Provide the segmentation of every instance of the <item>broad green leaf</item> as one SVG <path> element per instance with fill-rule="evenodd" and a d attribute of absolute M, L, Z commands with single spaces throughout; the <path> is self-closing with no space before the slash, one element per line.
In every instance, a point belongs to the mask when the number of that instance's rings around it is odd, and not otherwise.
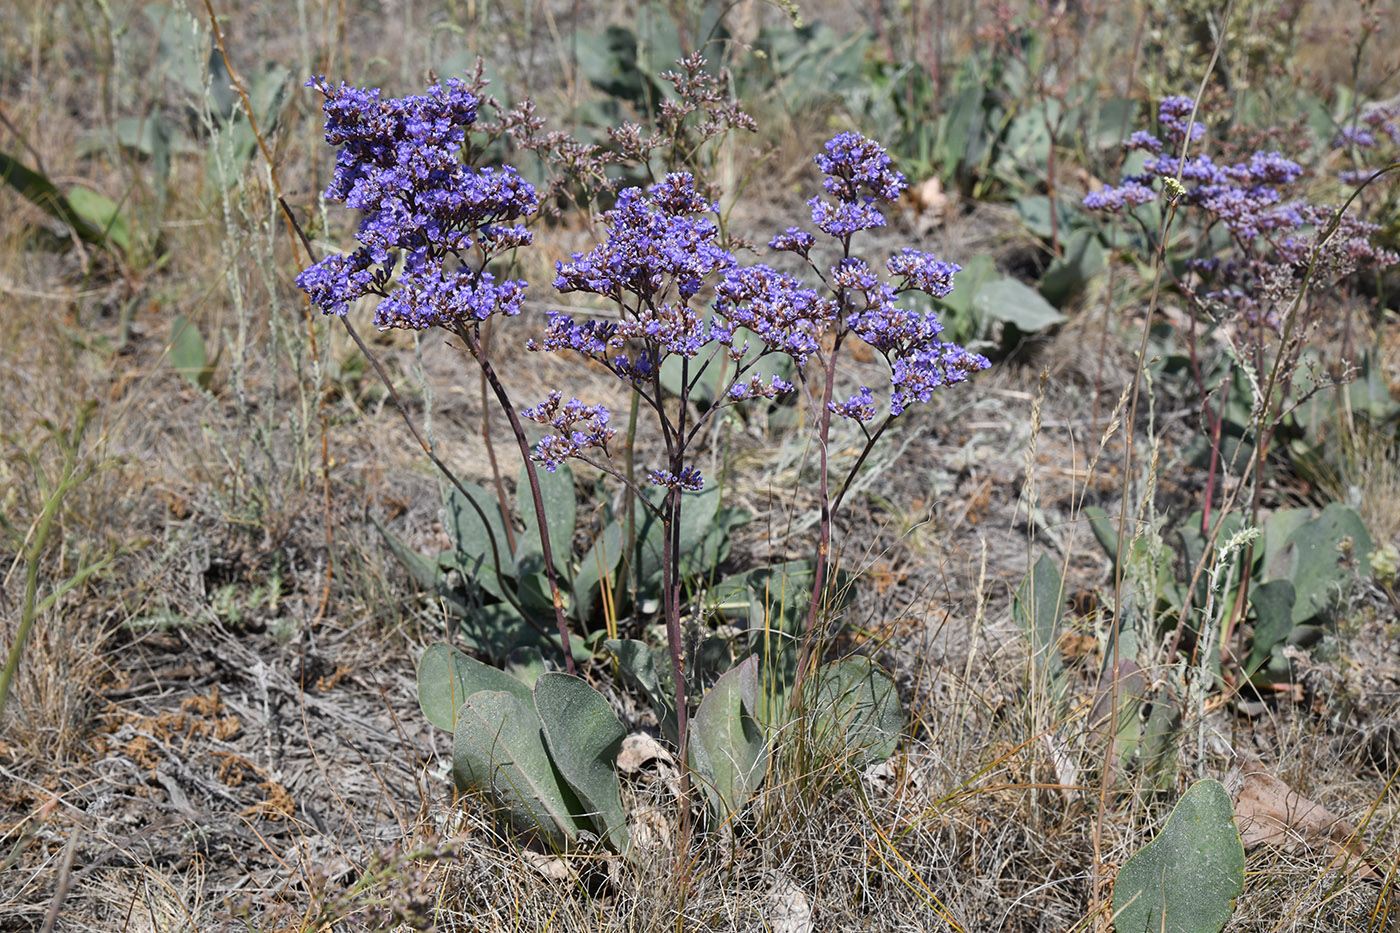
<path fill-rule="evenodd" d="M 1262 574 L 1265 581 L 1290 576 L 1292 569 L 1289 565 L 1292 554 L 1286 550 L 1290 538 L 1295 531 L 1313 517 L 1313 510 L 1306 508 L 1292 508 L 1275 511 L 1263 522 L 1263 548 L 1255 547 L 1261 552 L 1258 556 L 1262 561 Z"/>
<path fill-rule="evenodd" d="M 1023 334 L 1035 334 L 1064 322 L 1068 318 L 1058 311 L 1037 292 L 1017 279 L 1004 278 L 981 286 L 973 297 L 974 308 L 986 319 L 996 320 L 1012 325 Z"/>
<path fill-rule="evenodd" d="M 973 313 L 973 299 L 980 288 L 998 279 L 994 257 L 988 253 L 978 253 L 964 263 L 962 268 L 954 277 L 954 287 L 952 292 L 943 298 L 936 303 L 959 318 L 965 318 Z"/>
<path fill-rule="evenodd" d="M 456 565 L 468 579 L 498 598 L 503 598 L 504 587 L 498 572 L 509 574 L 512 568 L 510 561 L 511 555 L 502 514 L 496 496 L 470 482 L 462 484 L 472 501 L 454 486 L 449 488 L 445 504 L 448 524 L 454 539 Z"/>
<path fill-rule="evenodd" d="M 180 314 L 176 314 L 172 322 L 169 357 L 172 365 L 181 376 L 198 388 L 205 389 L 212 374 L 210 369 L 204 340 L 197 327 Z"/>
<path fill-rule="evenodd" d="M 677 715 L 674 696 L 674 678 L 671 671 L 669 658 L 665 656 L 665 649 L 653 649 L 641 641 L 633 639 L 609 639 L 604 643 L 606 649 L 614 656 L 623 672 L 644 691 L 663 732 L 673 743 L 677 741 Z"/>
<path fill-rule="evenodd" d="M 561 464 L 553 473 L 537 465 L 536 469 L 555 569 L 558 574 L 567 576 L 577 515 L 577 500 L 572 471 L 567 464 Z M 541 571 L 544 567 L 538 520 L 525 466 L 521 465 L 517 485 L 517 507 L 525 527 L 516 543 L 515 574 L 518 579 Z"/>
<path fill-rule="evenodd" d="M 1363 580 L 1370 577 L 1369 557 L 1372 547 L 1371 538 L 1359 514 L 1348 506 L 1333 502 L 1327 506 L 1318 517 L 1298 527 L 1289 537 L 1286 552 L 1296 593 L 1293 615 L 1294 624 L 1311 622 L 1332 612 L 1351 591 L 1358 574 Z"/>
<path fill-rule="evenodd" d="M 418 695 L 420 707 L 426 719 L 435 726 L 450 731 L 454 729 L 454 716 L 463 702 L 481 690 L 507 691 L 525 702 L 533 704 L 532 692 L 527 685 L 506 673 L 474 659 L 444 643 L 436 643 L 428 647 L 419 661 L 417 672 Z"/>
<path fill-rule="evenodd" d="M 811 723 L 810 740 L 818 756 L 829 761 L 838 761 L 856 771 L 889 758 L 895 751 L 904 726 L 904 721 L 895 683 L 888 673 L 867 658 L 855 658 L 822 665 L 813 681 L 807 711 Z"/>
<path fill-rule="evenodd" d="M 543 726 L 546 744 L 555 765 L 586 809 L 579 815 L 587 815 L 616 852 L 626 852 L 629 841 L 626 814 L 622 804 L 616 764 L 625 731 L 607 700 L 579 677 L 552 671 L 541 675 L 534 686 L 535 707 Z"/>
<path fill-rule="evenodd" d="M 126 217 L 117 204 L 105 195 L 82 186 L 75 186 L 68 191 L 68 200 L 74 211 L 98 230 L 102 231 L 107 241 L 115 245 L 125 252 L 129 252 L 131 245 L 130 232 Z"/>
<path fill-rule="evenodd" d="M 1098 506 L 1086 506 L 1082 512 L 1083 517 L 1090 522 L 1090 526 L 1096 540 L 1115 565 L 1118 563 L 1118 537 L 1117 528 L 1104 509 Z"/>
<path fill-rule="evenodd" d="M 1177 803 L 1161 833 L 1126 862 L 1120 869 L 1113 888 L 1114 928 L 1119 933 L 1219 933 L 1228 921 L 1244 884 L 1244 853 L 1234 816 L 1230 795 L 1218 781 L 1207 779 L 1194 784 Z"/>
<path fill-rule="evenodd" d="M 539 679 L 547 670 L 543 655 L 539 647 L 534 645 L 522 645 L 514 648 L 508 653 L 504 669 L 505 673 L 529 687 L 533 688 Z"/>
<path fill-rule="evenodd" d="M 531 698 L 522 701 L 514 692 L 487 690 L 469 696 L 457 712 L 453 744 L 453 775 L 458 787 L 486 789 L 508 812 L 511 825 L 522 832 L 539 832 L 556 851 L 566 849 L 587 825 L 576 815 L 582 809 L 577 798 L 556 770 L 544 743 L 542 725 Z"/>
<path fill-rule="evenodd" d="M 700 492 L 683 492 L 681 496 L 680 532 L 678 554 L 683 563 L 682 569 L 692 573 L 700 572 L 687 557 L 697 551 L 714 522 L 720 503 L 720 488 L 712 483 Z M 638 505 L 638 536 L 639 566 L 638 579 L 649 584 L 661 571 L 664 548 L 664 524 Z M 652 495 L 658 504 L 664 498 L 659 488 Z"/>
<path fill-rule="evenodd" d="M 690 724 L 689 739 L 691 765 L 700 779 L 712 814 L 723 824 L 748 802 L 765 776 L 768 754 L 763 732 L 755 717 L 758 697 L 758 659 L 752 656 L 724 674 L 707 692 Z"/>
<path fill-rule="evenodd" d="M 1064 305 L 1067 300 L 1083 291 L 1091 279 L 1103 270 L 1107 263 L 1107 251 L 1100 240 L 1098 231 L 1090 228 L 1083 228 L 1073 232 L 1063 244 L 1063 255 L 1055 258 L 1042 276 L 1039 285 L 1039 292 L 1048 301 L 1058 307 Z"/>
<path fill-rule="evenodd" d="M 1246 673 L 1251 677 L 1268 663 L 1275 645 L 1282 644 L 1294 627 L 1293 612 L 1296 596 L 1293 584 L 1290 580 L 1278 579 L 1258 584 L 1249 590 L 1249 600 L 1255 614 L 1255 627 L 1250 654 L 1245 666 Z"/>
<path fill-rule="evenodd" d="M 480 605 L 468 605 L 459 595 L 442 587 L 440 593 L 449 611 L 457 614 L 457 618 L 449 623 L 450 627 L 466 646 L 496 663 L 505 664 L 514 650 L 532 647 L 554 654 L 559 651 L 557 638 L 545 623 L 537 622 L 534 626 L 511 605 L 505 602 Z M 575 657 L 583 657 L 586 653 L 577 653 L 577 641 Z"/>
<path fill-rule="evenodd" d="M 99 244 L 104 242 L 103 230 L 86 219 L 54 185 L 48 178 L 7 155 L 0 152 L 0 180 L 12 187 L 33 204 L 67 225 L 79 238 L 88 243 Z"/>
<path fill-rule="evenodd" d="M 1065 674 L 1063 661 L 1057 649 L 1059 638 L 1059 622 L 1063 611 L 1064 599 L 1063 583 L 1058 568 L 1047 555 L 1042 553 L 1017 590 L 1013 606 L 1013 617 L 1026 636 L 1030 645 L 1033 676 L 1038 686 L 1042 684 L 1050 688 L 1057 703 L 1063 696 Z"/>

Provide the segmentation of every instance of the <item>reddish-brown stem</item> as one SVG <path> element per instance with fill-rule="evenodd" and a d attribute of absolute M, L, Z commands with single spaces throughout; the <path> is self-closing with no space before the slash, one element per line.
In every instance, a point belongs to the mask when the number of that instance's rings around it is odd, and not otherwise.
<path fill-rule="evenodd" d="M 489 360 L 482 351 L 479 340 L 470 327 L 459 323 L 455 329 L 477 361 L 508 419 L 521 452 L 537 520 L 545 573 L 549 586 L 567 672 L 573 675 L 576 670 L 571 648 L 569 628 L 557 579 L 547 517 L 528 438 L 505 389 Z"/>
<path fill-rule="evenodd" d="M 663 529 L 663 602 L 668 644 L 675 686 L 675 704 L 677 720 L 677 741 L 680 754 L 680 772 L 679 805 L 681 821 L 681 842 L 679 850 L 681 860 L 688 858 L 691 828 L 690 811 L 690 771 L 688 763 L 688 701 L 684 662 L 684 644 L 680 625 L 678 549 L 680 502 L 681 497 L 680 488 L 672 488 L 667 491 L 665 513 L 668 519 Z M 672 456 L 670 469 L 678 475 L 680 468 L 679 457 Z"/>
<path fill-rule="evenodd" d="M 486 399 L 488 387 L 485 371 L 480 371 L 480 391 L 482 402 L 480 433 L 491 466 L 496 494 L 503 515 L 510 515 L 507 499 L 491 434 L 489 410 Z M 481 343 L 483 354 L 490 351 L 491 319 L 482 323 Z M 516 549 L 513 527 L 509 521 L 503 523 L 507 546 L 513 554 Z"/>
<path fill-rule="evenodd" d="M 803 631 L 802 642 L 792 694 L 794 704 L 800 704 L 801 691 L 811 659 L 816 630 L 816 621 L 822 606 L 830 543 L 831 507 L 828 478 L 828 444 L 831 412 L 829 407 L 834 391 L 834 380 L 841 339 L 839 333 L 826 364 L 825 380 L 820 407 L 818 438 L 819 462 L 819 496 L 821 512 L 819 542 L 813 576 L 813 587 L 811 603 Z"/>
<path fill-rule="evenodd" d="M 1215 483 L 1219 462 L 1221 430 L 1230 383 L 1227 379 L 1221 386 L 1220 410 L 1210 425 L 1212 436 L 1210 458 L 1203 504 L 1202 535 L 1209 534 Z M 1208 403 L 1205 409 L 1207 419 L 1210 420 L 1210 413 Z"/>

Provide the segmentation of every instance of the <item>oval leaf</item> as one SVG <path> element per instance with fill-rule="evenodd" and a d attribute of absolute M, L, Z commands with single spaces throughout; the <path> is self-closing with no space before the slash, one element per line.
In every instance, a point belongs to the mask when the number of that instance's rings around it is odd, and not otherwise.
<path fill-rule="evenodd" d="M 564 849 L 584 827 L 574 815 L 580 809 L 577 799 L 557 773 L 544 744 L 539 717 L 528 701 L 523 702 L 512 692 L 485 690 L 470 697 L 457 712 L 453 749 L 453 777 L 459 788 L 483 788 L 508 811 L 509 821 L 519 831 L 540 833 L 553 848 Z"/>
<path fill-rule="evenodd" d="M 986 319 L 997 320 L 1011 325 L 1024 334 L 1036 333 L 1066 321 L 1067 317 L 1058 311 L 1037 292 L 1017 279 L 1004 278 L 984 285 L 974 294 L 973 307 Z"/>
<path fill-rule="evenodd" d="M 857 770 L 888 759 L 895 751 L 904 726 L 902 711 L 894 681 L 889 674 L 868 658 L 854 658 L 825 665 L 819 671 L 811 692 L 808 708 L 811 719 L 810 738 L 814 752 L 828 760 L 845 762 Z"/>
<path fill-rule="evenodd" d="M 626 816 L 621 800 L 616 764 L 625 731 L 607 700 L 579 677 L 559 672 L 541 674 L 534 686 L 535 707 L 542 724 L 546 745 L 555 765 L 585 808 L 580 814 L 591 819 L 599 833 L 617 852 L 625 852 L 629 841 Z"/>
<path fill-rule="evenodd" d="M 475 694 L 484 690 L 507 691 L 529 705 L 533 703 L 531 691 L 525 684 L 506 673 L 477 661 L 445 643 L 437 643 L 428 647 L 419 662 L 417 673 L 419 704 L 426 719 L 437 727 L 450 731 L 455 728 L 455 716 L 462 703 Z"/>
<path fill-rule="evenodd" d="M 1136 853 L 1120 869 L 1113 889 L 1114 927 L 1120 933 L 1219 933 L 1232 914 L 1235 900 L 1243 891 L 1244 854 L 1229 794 L 1220 782 L 1209 779 L 1194 784 L 1176 805 L 1159 836 Z"/>
<path fill-rule="evenodd" d="M 690 725 L 689 738 L 691 766 L 702 780 L 711 811 L 720 822 L 726 821 L 750 799 L 765 775 L 768 754 L 762 730 L 755 718 L 758 690 L 758 658 L 751 656 L 724 674 L 707 693 Z"/>

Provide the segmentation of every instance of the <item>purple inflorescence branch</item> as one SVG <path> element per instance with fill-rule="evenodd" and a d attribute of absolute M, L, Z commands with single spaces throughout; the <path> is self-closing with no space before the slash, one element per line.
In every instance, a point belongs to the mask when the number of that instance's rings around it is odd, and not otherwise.
<path fill-rule="evenodd" d="M 491 259 L 532 240 L 522 221 L 535 213 L 539 202 L 533 187 L 509 167 L 476 169 L 463 161 L 468 149 L 466 131 L 477 119 L 478 101 L 470 85 L 452 78 L 433 86 L 424 94 L 388 99 L 379 90 L 332 84 L 319 77 L 307 83 L 324 94 L 326 141 L 338 148 L 335 170 L 323 196 L 364 213 L 355 235 L 362 247 L 349 254 L 332 254 L 300 273 L 296 282 L 325 313 L 343 314 L 351 302 L 371 294 L 380 297 L 374 321 L 378 327 L 420 329 L 478 323 L 494 314 L 517 315 L 526 283 L 520 280 L 499 280 L 484 268 Z"/>
<path fill-rule="evenodd" d="M 1339 171 L 1339 178 L 1345 184 L 1362 185 L 1378 170 L 1378 162 L 1382 165 L 1395 160 L 1400 143 L 1400 104 L 1374 104 L 1363 110 L 1355 122 L 1340 129 L 1332 144 L 1334 148 L 1345 149 L 1353 162 L 1353 167 Z M 1387 140 L 1391 151 L 1388 156 L 1380 152 Z"/>
<path fill-rule="evenodd" d="M 1088 209 L 1121 212 L 1157 200 L 1156 184 L 1180 179 L 1179 204 L 1202 211 L 1209 224 L 1218 224 L 1230 234 L 1233 255 L 1222 261 L 1217 257 L 1198 257 L 1188 264 L 1206 285 L 1197 296 L 1209 305 L 1236 309 L 1251 323 L 1277 328 L 1278 282 L 1291 276 L 1298 279 L 1310 259 L 1318 232 L 1332 223 L 1334 211 L 1298 199 L 1286 200 L 1281 188 L 1297 181 L 1304 172 L 1299 164 L 1277 152 L 1256 151 L 1246 160 L 1226 164 L 1218 163 L 1205 152 L 1183 157 L 1192 105 L 1188 97 L 1167 97 L 1159 107 L 1158 122 L 1165 138 L 1137 130 L 1124 143 L 1125 149 L 1148 153 L 1141 174 L 1125 176 L 1119 186 L 1105 187 L 1087 194 L 1082 202 Z M 1345 216 L 1326 245 L 1336 261 L 1329 265 L 1337 277 L 1364 262 L 1386 265 L 1397 260 L 1393 253 L 1373 246 L 1370 239 L 1379 227 Z M 1349 126 L 1343 130 L 1335 144 L 1363 149 L 1376 141 L 1372 132 Z M 1399 137 L 1386 110 L 1369 110 L 1362 120 L 1369 127 Z M 1206 130 L 1201 123 L 1190 123 L 1190 142 L 1203 140 Z"/>
<path fill-rule="evenodd" d="M 950 293 L 959 266 L 914 249 L 902 249 L 885 262 L 889 280 L 849 252 L 853 234 L 885 224 L 881 206 L 897 200 L 907 183 L 882 147 L 857 133 L 845 132 L 830 140 L 814 161 L 823 172 L 825 195 L 810 200 L 813 226 L 832 240 L 841 257 L 823 270 L 811 258 L 818 238 L 800 227 L 790 227 L 770 240 L 770 249 L 798 255 L 825 286 L 820 290 L 766 264 L 741 265 L 718 241 L 717 208 L 698 193 L 692 176 L 675 172 L 650 188 L 621 191 L 616 206 L 604 215 L 607 237 L 596 247 L 557 264 L 556 288 L 562 292 L 588 292 L 614 300 L 623 312 L 618 320 L 578 319 L 570 313 L 552 313 L 545 338 L 531 349 L 576 352 L 595 360 L 646 392 L 667 358 L 698 360 L 687 372 L 695 380 L 706 367 L 728 361 L 727 381 L 714 407 L 760 398 L 771 399 L 794 388 L 782 378 L 754 370 L 773 354 L 786 355 L 801 376 L 814 361 L 825 367 L 833 362 L 823 355 L 824 340 L 836 346 L 849 335 L 865 341 L 889 363 L 891 385 L 886 411 L 889 417 L 899 417 L 912 404 L 928 402 L 937 387 L 963 381 L 970 373 L 987 367 L 987 359 L 939 339 L 943 327 L 935 315 L 899 304 L 900 294 L 917 290 L 941 299 Z M 850 400 L 825 406 L 832 413 L 864 423 L 877 417 L 880 407 L 868 386 Z M 652 473 L 653 482 L 676 489 L 675 477 L 664 471 Z M 708 307 L 697 303 L 708 293 Z"/>
<path fill-rule="evenodd" d="M 576 398 L 562 403 L 562 393 L 553 391 L 545 402 L 521 412 L 522 417 L 535 422 L 552 426 L 560 434 L 543 436 L 537 443 L 532 457 L 553 473 L 566 459 L 583 456 L 588 450 L 597 449 L 606 453 L 606 443 L 617 433 L 609 426 L 610 412 L 603 406 L 586 404 Z"/>

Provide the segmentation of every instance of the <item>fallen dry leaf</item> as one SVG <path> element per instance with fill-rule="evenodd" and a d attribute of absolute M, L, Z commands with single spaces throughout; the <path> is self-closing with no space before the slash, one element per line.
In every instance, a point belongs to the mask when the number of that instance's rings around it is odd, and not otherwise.
<path fill-rule="evenodd" d="M 560 858 L 526 849 L 521 852 L 522 859 L 528 866 L 544 877 L 556 880 L 565 880 L 572 877 L 572 872 L 566 862 Z"/>
<path fill-rule="evenodd" d="M 662 814 L 652 809 L 645 809 L 629 814 L 628 821 L 630 838 L 633 848 L 639 852 L 647 852 L 670 851 L 672 844 L 672 838 L 670 825 Z"/>
<path fill-rule="evenodd" d="M 1267 844 L 1289 851 L 1324 850 L 1332 854 L 1360 859 L 1362 877 L 1375 879 L 1381 877 L 1363 856 L 1364 846 L 1354 827 L 1319 804 L 1303 796 L 1277 777 L 1267 772 L 1259 762 L 1246 760 L 1231 770 L 1224 782 L 1234 800 L 1235 814 L 1243 845 L 1247 848 Z"/>
<path fill-rule="evenodd" d="M 773 886 L 767 896 L 768 908 L 768 920 L 774 933 L 810 933 L 813 929 L 811 906 L 804 892 L 786 874 L 776 873 Z"/>
<path fill-rule="evenodd" d="M 674 757 L 654 737 L 641 732 L 628 735 L 623 740 L 617 759 L 617 768 L 625 774 L 635 773 L 650 762 L 657 761 L 674 766 Z"/>
<path fill-rule="evenodd" d="M 950 198 L 939 178 L 931 177 L 909 189 L 909 196 L 913 203 L 917 217 L 916 227 L 920 235 L 926 235 L 944 224 L 950 212 Z"/>

